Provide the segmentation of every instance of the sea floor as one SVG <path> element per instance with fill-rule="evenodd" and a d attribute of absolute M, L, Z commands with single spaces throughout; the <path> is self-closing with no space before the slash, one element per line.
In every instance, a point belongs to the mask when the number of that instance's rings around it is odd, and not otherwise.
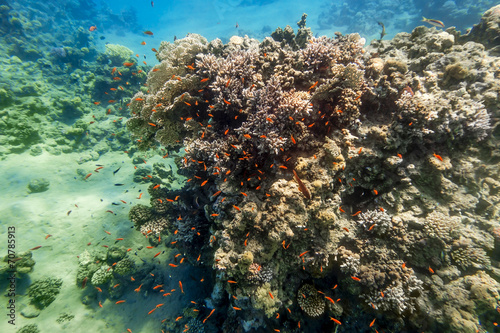
<path fill-rule="evenodd" d="M 133 182 L 134 165 L 129 157 L 121 152 L 111 152 L 103 155 L 98 160 L 77 164 L 83 154 L 75 153 L 56 156 L 46 153 L 35 157 L 28 154 L 12 155 L 0 162 L 4 181 L 0 197 L 0 228 L 3 236 L 1 248 L 5 250 L 7 243 L 6 235 L 8 226 L 15 226 L 16 254 L 38 246 L 42 247 L 33 251 L 33 258 L 36 262 L 33 271 L 17 280 L 16 293 L 16 327 L 14 328 L 5 320 L 0 321 L 0 332 L 12 332 L 26 324 L 36 323 L 42 332 L 85 332 L 91 330 L 98 332 L 125 332 L 128 327 L 134 332 L 138 331 L 147 332 L 159 331 L 161 320 L 182 315 L 182 310 L 204 285 L 185 280 L 185 294 L 175 294 L 167 300 L 158 295 L 145 296 L 133 292 L 133 288 L 123 296 L 125 303 L 117 304 L 113 301 L 103 299 L 103 308 L 99 307 L 97 303 L 88 305 L 81 304 L 85 291 L 75 282 L 78 265 L 78 255 L 87 249 L 103 250 L 102 245 L 112 245 L 116 242 L 132 250 L 130 255 L 137 255 L 151 258 L 154 254 L 147 253 L 147 242 L 143 235 L 133 229 L 127 214 L 132 204 L 143 203 L 148 204 L 147 184 L 139 185 Z M 47 277 L 63 279 L 61 290 L 55 301 L 42 311 L 38 317 L 30 319 L 24 318 L 21 314 L 23 306 L 29 303 L 26 293 L 30 282 Z M 151 251 L 167 250 L 159 259 L 164 263 L 165 288 L 178 288 L 178 279 L 197 272 L 187 265 L 173 269 L 166 264 L 178 251 L 160 246 Z M 50 189 L 41 193 L 29 193 L 27 185 L 33 178 L 45 178 L 50 181 Z M 74 315 L 74 319 L 68 322 L 59 323 L 55 320 L 63 313 Z M 93 174 L 86 180 L 76 172 L 78 168 Z M 167 303 L 148 317 L 147 313 L 159 303 Z M 0 297 L 1 304 L 8 304 L 5 291 Z M 1 280 L 0 289 L 6 290 L 7 282 Z M 105 166 L 96 173 L 97 164 Z M 113 171 L 120 167 L 120 171 L 113 175 Z M 140 200 L 137 195 L 145 192 Z M 146 163 L 153 163 L 154 157 Z M 114 186 L 122 182 L 124 186 Z M 123 237 L 122 241 L 115 240 Z"/>

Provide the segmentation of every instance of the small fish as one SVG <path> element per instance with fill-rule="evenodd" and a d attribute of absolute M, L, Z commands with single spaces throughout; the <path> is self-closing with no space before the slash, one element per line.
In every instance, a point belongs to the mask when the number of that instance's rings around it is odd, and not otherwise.
<path fill-rule="evenodd" d="M 333 321 L 339 325 L 341 325 L 341 322 L 338 320 L 332 317 L 329 317 L 331 318 L 329 319 Z"/>
<path fill-rule="evenodd" d="M 125 303 L 125 300 L 120 300 L 116 302 L 114 303 L 117 304 Z"/>
<path fill-rule="evenodd" d="M 28 250 L 30 250 L 30 251 L 39 249 L 43 246 L 37 246 Z"/>
<path fill-rule="evenodd" d="M 425 22 L 430 24 L 436 27 L 439 27 L 444 28 L 445 26 L 443 22 L 438 20 L 432 19 L 428 19 L 424 17 L 423 16 L 422 22 Z"/>
<path fill-rule="evenodd" d="M 308 90 L 310 90 L 316 87 L 318 83 L 318 81 L 317 81 L 311 86 L 310 86 Z"/>
<path fill-rule="evenodd" d="M 333 304 L 335 304 L 334 300 L 332 298 L 325 296 L 325 298 Z"/>
<path fill-rule="evenodd" d="M 216 309 L 212 309 L 210 313 L 203 321 L 204 324 L 208 318 L 212 315 L 215 310 Z"/>
<path fill-rule="evenodd" d="M 132 62 L 126 62 L 122 64 L 124 65 L 122 66 L 130 67 L 134 65 L 134 63 Z"/>
<path fill-rule="evenodd" d="M 443 159 L 440 155 L 433 153 L 433 156 L 440 160 L 441 161 L 443 161 Z"/>
<path fill-rule="evenodd" d="M 143 32 L 143 33 L 147 35 L 152 36 L 153 34 L 154 33 L 148 30 Z"/>
<path fill-rule="evenodd" d="M 89 27 L 89 31 L 92 31 L 90 32 L 97 30 L 97 26 L 94 25 Z"/>
<path fill-rule="evenodd" d="M 114 184 L 114 186 L 123 186 L 126 184 L 116 183 L 118 184 Z"/>
<path fill-rule="evenodd" d="M 142 40 L 141 45 L 146 45 L 146 43 L 147 42 L 143 41 Z"/>

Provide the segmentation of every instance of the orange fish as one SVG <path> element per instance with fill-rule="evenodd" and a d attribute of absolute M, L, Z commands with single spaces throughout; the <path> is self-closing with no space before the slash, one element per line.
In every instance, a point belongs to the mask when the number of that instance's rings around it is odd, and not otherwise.
<path fill-rule="evenodd" d="M 125 302 L 125 300 L 120 300 L 115 303 L 116 304 L 126 303 Z"/>
<path fill-rule="evenodd" d="M 90 32 L 97 30 L 97 26 L 94 25 L 89 27 L 89 31 L 92 31 Z"/>
<path fill-rule="evenodd" d="M 122 66 L 130 67 L 134 65 L 134 63 L 130 62 L 126 62 L 122 64 L 124 65 Z"/>
<path fill-rule="evenodd" d="M 159 52 L 154 48 L 151 49 L 151 50 L 156 53 Z"/>
<path fill-rule="evenodd" d="M 318 82 L 317 80 L 312 86 L 310 86 L 308 90 L 310 90 L 317 86 Z"/>
<path fill-rule="evenodd" d="M 298 256 L 301 257 L 310 251 L 306 251 L 302 253 Z"/>
<path fill-rule="evenodd" d="M 143 41 L 142 40 L 141 45 L 146 45 L 146 43 L 147 42 Z"/>

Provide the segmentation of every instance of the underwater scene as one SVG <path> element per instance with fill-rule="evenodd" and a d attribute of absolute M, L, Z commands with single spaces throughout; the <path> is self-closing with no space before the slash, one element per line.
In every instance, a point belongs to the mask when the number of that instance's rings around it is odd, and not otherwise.
<path fill-rule="evenodd" d="M 500 332 L 500 5 L 498 1 L 458 0 L 357 0 L 226 0 L 212 1 L 122 0 L 0 0 L 0 293 L 2 333 L 139 333 L 217 333 L 272 332 L 293 333 Z"/>

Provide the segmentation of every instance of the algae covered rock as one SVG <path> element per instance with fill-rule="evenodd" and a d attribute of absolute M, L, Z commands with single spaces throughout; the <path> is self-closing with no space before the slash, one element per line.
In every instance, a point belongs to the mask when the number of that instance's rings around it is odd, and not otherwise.
<path fill-rule="evenodd" d="M 47 191 L 50 185 L 50 181 L 44 178 L 40 178 L 38 179 L 32 179 L 28 185 L 28 189 L 29 189 L 31 193 L 38 193 Z"/>
<path fill-rule="evenodd" d="M 46 279 L 37 280 L 31 284 L 28 290 L 28 295 L 30 299 L 30 302 L 38 308 L 41 309 L 45 308 L 53 302 L 60 291 L 60 287 L 62 286 L 62 279 L 52 278 L 44 278 Z"/>

